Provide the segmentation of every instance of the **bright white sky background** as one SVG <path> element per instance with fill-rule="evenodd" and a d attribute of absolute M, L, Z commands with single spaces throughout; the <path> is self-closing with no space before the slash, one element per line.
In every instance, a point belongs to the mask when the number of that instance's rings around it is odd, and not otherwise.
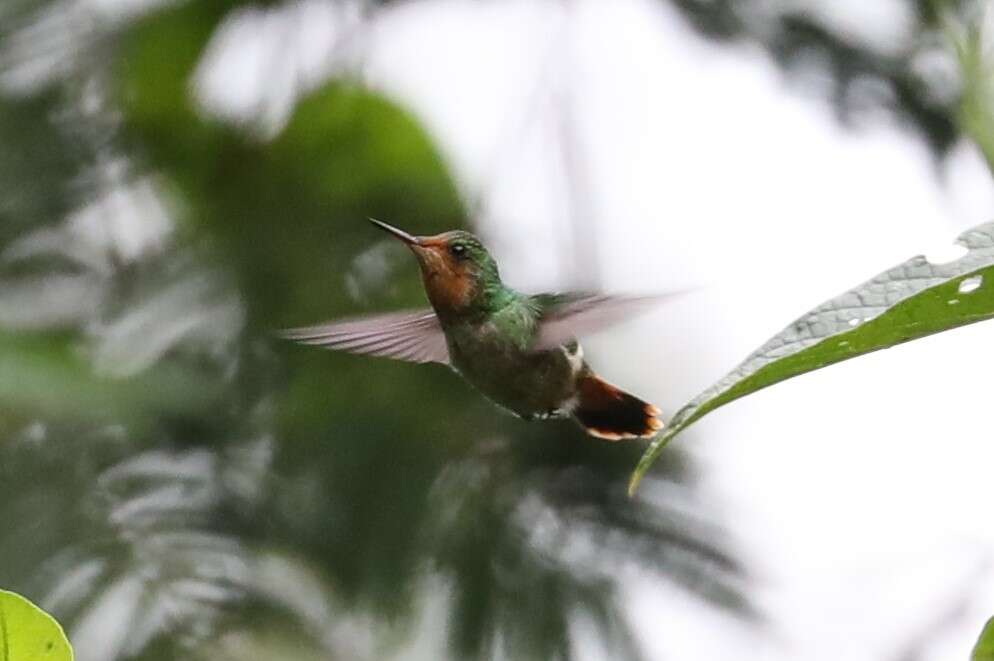
<path fill-rule="evenodd" d="M 786 79 L 758 49 L 719 46 L 694 36 L 664 3 L 643 0 L 470 2 L 441 0 L 399 6 L 375 25 L 363 44 L 366 79 L 411 106 L 440 144 L 468 200 L 481 200 L 480 226 L 512 284 L 530 290 L 569 285 L 576 261 L 571 231 L 577 219 L 594 233 L 601 286 L 615 291 L 659 291 L 706 285 L 706 289 L 645 319 L 586 341 L 588 355 L 602 373 L 672 412 L 804 311 L 917 253 L 949 259 L 951 241 L 968 227 L 994 218 L 994 188 L 978 154 L 964 145 L 940 171 L 919 139 L 882 118 L 854 132 L 840 127 L 810 86 Z M 993 323 L 985 323 L 889 350 L 790 381 L 721 409 L 675 441 L 701 460 L 708 504 L 728 520 L 733 537 L 756 578 L 758 604 L 769 623 L 754 631 L 706 610 L 663 584 L 632 576 L 628 604 L 650 658 L 845 661 L 898 661 L 916 639 L 930 641 L 923 661 L 965 659 L 985 619 L 994 613 L 994 526 L 991 515 Z M 828 15 L 858 38 L 893 49 L 909 26 L 901 1 L 791 2 Z M 325 72 L 333 27 L 326 4 L 310 1 L 301 42 L 303 79 Z M 222 67 L 202 70 L 201 99 L 216 112 L 238 115 L 238 94 L 254 99 L 253 90 L 233 84 Z M 563 135 L 569 135 L 582 189 L 570 198 L 563 173 Z M 433 642 L 422 640 L 397 658 L 430 658 Z M 269 100 L 276 124 L 286 99 Z M 579 659 L 611 658 L 583 646 Z M 211 62 L 225 61 L 221 39 Z M 241 67 L 253 57 L 240 50 Z"/>

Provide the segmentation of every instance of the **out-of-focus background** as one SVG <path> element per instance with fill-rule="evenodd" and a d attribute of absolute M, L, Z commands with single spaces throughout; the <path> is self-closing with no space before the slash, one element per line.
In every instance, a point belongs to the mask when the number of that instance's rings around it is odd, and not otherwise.
<path fill-rule="evenodd" d="M 426 0 L 403 2 L 360 0 L 4 0 L 0 13 L 0 586 L 25 593 L 63 621 L 81 661 L 129 659 L 575 659 L 962 660 L 994 605 L 994 530 L 989 517 L 991 324 L 980 324 L 821 371 L 745 399 L 703 422 L 668 449 L 634 501 L 624 491 L 642 445 L 597 443 L 568 422 L 526 424 L 496 410 L 445 370 L 287 346 L 272 337 L 279 327 L 424 304 L 412 258 L 364 221 L 374 215 L 418 234 L 470 227 L 492 247 L 507 281 L 524 290 L 586 288 L 639 293 L 695 288 L 695 294 L 585 342 L 589 359 L 606 377 L 673 411 L 801 312 L 918 252 L 946 260 L 955 234 L 994 215 L 991 174 L 966 134 L 964 73 L 950 44 L 952 26 L 986 29 L 983 2 L 913 0 Z"/>

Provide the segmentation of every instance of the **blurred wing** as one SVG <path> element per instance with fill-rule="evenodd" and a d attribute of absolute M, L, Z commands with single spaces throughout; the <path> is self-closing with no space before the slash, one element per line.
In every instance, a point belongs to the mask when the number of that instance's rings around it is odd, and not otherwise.
<path fill-rule="evenodd" d="M 444 334 L 436 315 L 429 309 L 340 320 L 316 326 L 291 329 L 280 332 L 281 337 L 305 344 L 354 353 L 386 357 L 418 363 L 433 362 L 449 364 L 449 356 Z"/>
<path fill-rule="evenodd" d="M 568 342 L 577 337 L 593 333 L 647 311 L 653 307 L 681 296 L 685 291 L 663 295 L 627 297 L 585 293 L 542 294 L 532 297 L 541 310 L 539 331 L 535 343 L 535 349 L 549 349 Z"/>

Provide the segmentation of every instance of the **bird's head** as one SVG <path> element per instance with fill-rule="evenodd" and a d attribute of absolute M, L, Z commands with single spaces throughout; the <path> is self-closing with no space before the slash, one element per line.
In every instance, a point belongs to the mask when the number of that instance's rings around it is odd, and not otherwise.
<path fill-rule="evenodd" d="M 419 263 L 427 295 L 439 315 L 456 314 L 486 306 L 488 293 L 500 285 L 500 276 L 496 262 L 477 237 L 467 231 L 455 230 L 432 236 L 415 236 L 378 220 L 370 219 L 371 222 L 407 245 L 415 255 Z"/>

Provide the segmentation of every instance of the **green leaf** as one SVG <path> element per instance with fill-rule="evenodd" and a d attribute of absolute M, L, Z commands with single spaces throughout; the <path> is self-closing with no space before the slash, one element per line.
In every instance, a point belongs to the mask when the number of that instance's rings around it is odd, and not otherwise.
<path fill-rule="evenodd" d="M 986 624 L 972 652 L 971 661 L 994 661 L 994 618 L 990 618 Z"/>
<path fill-rule="evenodd" d="M 72 661 L 73 655 L 72 648 L 59 623 L 51 616 L 23 597 L 14 593 L 0 590 L 0 661 Z"/>
<path fill-rule="evenodd" d="M 655 439 L 643 455 L 630 480 L 629 494 L 633 496 L 641 480 L 665 447 L 676 435 L 703 416 L 725 404 L 779 382 L 838 362 L 946 330 L 994 317 L 994 222 L 967 231 L 957 241 L 969 250 L 966 255 L 951 263 L 936 265 L 919 256 L 882 273 L 868 282 L 831 300 L 812 310 L 765 343 L 734 370 L 679 410 L 666 429 Z"/>

